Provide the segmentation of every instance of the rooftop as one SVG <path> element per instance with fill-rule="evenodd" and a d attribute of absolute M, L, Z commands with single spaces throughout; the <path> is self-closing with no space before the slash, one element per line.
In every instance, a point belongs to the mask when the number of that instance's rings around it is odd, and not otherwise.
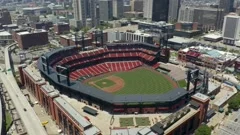
<path fill-rule="evenodd" d="M 133 33 L 131 34 L 133 34 L 146 37 L 152 37 L 151 34 L 143 33 L 140 31 L 138 30 Z M 126 33 L 130 33 L 132 32 L 128 32 Z"/>
<path fill-rule="evenodd" d="M 41 76 L 39 72 L 34 71 L 34 69 L 30 66 L 25 66 L 27 67 L 23 68 L 24 72 L 25 70 L 27 74 L 36 82 L 40 83 L 44 83 L 45 81 Z"/>
<path fill-rule="evenodd" d="M 34 33 L 38 33 L 47 32 L 46 30 L 40 29 L 36 29 L 38 30 L 25 31 L 17 33 L 19 35 L 25 35 Z"/>
<path fill-rule="evenodd" d="M 9 32 L 5 31 L 0 31 L 0 36 L 11 36 L 11 34 Z"/>
<path fill-rule="evenodd" d="M 22 8 L 22 10 L 35 10 L 46 9 L 43 7 L 25 7 L 27 8 Z"/>
<path fill-rule="evenodd" d="M 232 96 L 236 94 L 236 92 L 233 92 L 229 91 L 225 94 L 227 95 L 225 95 L 219 99 L 215 102 L 213 103 L 214 105 L 219 107 L 220 106 L 230 99 Z"/>
<path fill-rule="evenodd" d="M 196 93 L 196 94 L 192 96 L 194 98 L 200 100 L 204 102 L 207 100 L 209 100 L 209 97 L 205 95 L 200 93 Z"/>
<path fill-rule="evenodd" d="M 222 36 L 217 34 L 208 34 L 202 37 L 212 39 L 217 39 L 222 38 Z"/>
<path fill-rule="evenodd" d="M 210 93 L 220 87 L 220 84 L 212 83 L 214 82 L 209 81 L 208 86 L 208 93 Z"/>
<path fill-rule="evenodd" d="M 112 129 L 111 131 L 111 135 L 154 135 L 156 134 L 152 132 L 151 129 L 150 129 L 146 127 L 144 128 L 131 128 L 117 129 Z"/>
<path fill-rule="evenodd" d="M 41 88 L 49 97 L 55 97 L 59 95 L 59 91 L 56 90 L 56 88 L 55 90 L 53 86 L 46 84 L 47 85 L 42 85 Z"/>
<path fill-rule="evenodd" d="M 187 38 L 180 37 L 174 36 L 174 37 L 169 39 L 169 40 L 167 41 L 176 43 L 180 44 L 187 43 L 191 41 L 191 39 Z"/>
<path fill-rule="evenodd" d="M 70 115 L 71 117 L 76 123 L 84 128 L 89 127 L 87 126 L 91 126 L 91 123 L 85 118 L 81 115 L 67 102 L 61 97 L 58 97 L 54 99 L 56 103 L 57 102 L 59 106 L 60 104 L 60 107 L 64 109 L 64 111 Z"/>
<path fill-rule="evenodd" d="M 200 52 L 202 54 L 201 57 L 210 57 L 215 58 L 213 59 L 217 62 L 222 62 L 230 60 L 233 60 L 237 58 L 239 56 L 235 53 L 233 53 L 217 50 L 209 47 L 201 46 L 193 46 L 189 48 L 189 50 L 186 48 L 181 51 L 185 50 L 187 51 L 191 50 L 195 50 L 196 52 Z"/>
<path fill-rule="evenodd" d="M 96 135 L 100 133 L 101 131 L 95 126 L 93 126 L 88 129 L 84 131 L 84 135 Z"/>
<path fill-rule="evenodd" d="M 175 127 L 177 127 L 186 121 L 190 118 L 194 116 L 199 110 L 198 108 L 197 110 L 190 108 L 192 107 L 187 107 L 190 109 L 188 113 L 186 114 L 181 118 L 177 121 L 175 122 L 168 128 L 164 131 L 164 134 L 168 134 L 169 133 L 173 130 L 177 128 Z"/>
<path fill-rule="evenodd" d="M 132 31 L 138 30 L 138 25 L 129 25 L 127 26 L 114 28 L 106 29 L 105 28 L 104 32 L 116 32 L 117 31 L 122 32 L 126 32 L 128 30 L 134 30 Z"/>
<path fill-rule="evenodd" d="M 165 21 L 154 22 L 150 22 L 139 20 L 134 20 L 134 22 L 139 22 L 137 23 L 142 24 L 153 25 L 161 27 L 164 26 L 173 26 L 173 24 L 164 22 Z"/>

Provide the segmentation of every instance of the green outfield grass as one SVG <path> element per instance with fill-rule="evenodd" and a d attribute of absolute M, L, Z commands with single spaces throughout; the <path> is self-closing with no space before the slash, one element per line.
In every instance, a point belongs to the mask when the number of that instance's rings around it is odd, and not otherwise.
<path fill-rule="evenodd" d="M 183 88 L 187 86 L 187 84 L 185 80 L 185 79 L 178 81 L 178 83 L 179 87 Z"/>
<path fill-rule="evenodd" d="M 120 90 L 113 93 L 114 94 L 157 94 L 161 94 L 165 93 L 174 88 L 171 82 L 170 83 L 163 74 L 159 73 L 143 68 L 140 68 L 126 72 L 119 72 L 114 74 L 110 74 L 121 78 L 124 80 L 124 87 Z M 94 81 L 99 83 L 98 86 L 102 87 L 100 88 L 107 87 L 102 85 L 102 81 L 103 82 L 108 80 L 103 79 L 111 75 L 107 75 L 100 78 L 99 77 L 95 78 L 93 78 Z M 104 84 L 109 86 L 113 85 L 110 81 L 108 84 Z"/>
<path fill-rule="evenodd" d="M 96 85 L 101 88 L 104 88 L 112 86 L 115 84 L 114 82 L 108 79 L 101 79 L 103 80 L 96 81 L 95 84 Z"/>
<path fill-rule="evenodd" d="M 172 89 L 173 89 L 173 87 L 171 83 L 161 74 L 157 73 L 154 72 L 143 68 L 140 68 L 135 70 L 127 72 L 120 72 L 114 75 L 120 77 L 125 81 L 125 87 L 123 88 L 119 91 L 115 92 L 115 94 L 158 94 L 165 93 Z"/>

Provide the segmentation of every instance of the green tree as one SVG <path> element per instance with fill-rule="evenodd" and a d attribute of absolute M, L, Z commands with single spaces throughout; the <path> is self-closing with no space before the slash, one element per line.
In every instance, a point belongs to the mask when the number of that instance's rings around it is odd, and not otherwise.
<path fill-rule="evenodd" d="M 88 27 L 84 27 L 80 30 L 83 31 L 85 33 L 86 33 L 91 29 Z"/>
<path fill-rule="evenodd" d="M 229 104 L 228 108 L 230 109 L 237 110 L 238 110 L 239 106 L 239 104 L 238 100 L 234 99 L 230 101 Z"/>
<path fill-rule="evenodd" d="M 204 125 L 199 126 L 195 131 L 195 135 L 211 135 L 211 128 L 204 124 Z"/>

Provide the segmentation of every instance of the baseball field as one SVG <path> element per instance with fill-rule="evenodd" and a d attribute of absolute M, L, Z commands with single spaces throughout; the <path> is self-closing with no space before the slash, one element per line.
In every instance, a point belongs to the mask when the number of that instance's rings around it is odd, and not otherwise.
<path fill-rule="evenodd" d="M 145 68 L 139 68 L 125 72 L 120 72 L 107 74 L 93 78 L 84 82 L 91 86 L 95 87 L 104 91 L 115 94 L 123 94 L 121 95 L 128 94 L 162 94 L 168 92 L 168 91 L 178 87 L 177 83 L 174 81 L 168 76 L 164 74 L 158 72 L 151 69 Z"/>

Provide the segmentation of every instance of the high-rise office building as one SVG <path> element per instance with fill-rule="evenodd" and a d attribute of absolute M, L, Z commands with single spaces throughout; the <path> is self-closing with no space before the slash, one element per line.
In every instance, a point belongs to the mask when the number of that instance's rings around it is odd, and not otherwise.
<path fill-rule="evenodd" d="M 86 25 L 86 19 L 91 20 L 91 26 L 93 27 L 99 25 L 99 11 L 98 0 L 73 0 L 73 1 L 74 19 L 70 21 L 71 25 L 72 25 L 76 27 L 85 27 Z"/>
<path fill-rule="evenodd" d="M 194 7 L 181 6 L 179 11 L 178 22 L 197 22 L 201 25 L 203 30 L 205 31 L 214 30 L 218 30 L 222 28 L 222 22 L 223 14 L 223 9 L 214 8 L 210 8 Z"/>
<path fill-rule="evenodd" d="M 113 9 L 112 7 L 113 11 L 113 17 L 118 18 L 122 18 L 123 16 L 123 12 L 124 8 L 123 10 L 124 4 L 123 0 L 114 0 L 112 1 L 113 5 Z"/>
<path fill-rule="evenodd" d="M 77 25 L 77 22 L 76 24 L 76 28 L 77 26 L 78 28 L 80 26 L 79 25 L 84 26 L 86 25 L 87 6 L 86 6 L 87 4 L 87 0 L 73 0 L 73 5 L 74 17 L 74 21 L 79 22 L 78 25 L 78 26 Z M 79 24 L 80 23 L 82 24 Z"/>
<path fill-rule="evenodd" d="M 194 15 L 193 22 L 198 22 L 201 26 L 202 24 L 202 28 L 204 31 L 215 30 L 220 30 L 222 27 L 222 18 L 224 17 L 224 13 L 223 9 L 213 8 L 195 8 L 194 11 Z"/>
<path fill-rule="evenodd" d="M 169 5 L 168 18 L 168 22 L 176 22 L 178 18 L 179 9 L 180 9 L 181 0 L 169 0 Z"/>
<path fill-rule="evenodd" d="M 219 3 L 219 8 L 220 8 L 224 9 L 224 13 L 227 14 L 230 12 L 234 12 L 234 0 L 220 0 Z"/>
<path fill-rule="evenodd" d="M 143 12 L 143 0 L 131 0 L 130 3 L 131 7 L 131 11 L 136 12 Z"/>
<path fill-rule="evenodd" d="M 112 20 L 113 16 L 113 9 L 112 5 L 113 7 L 112 2 L 112 0 L 99 0 L 100 15 L 100 20 L 105 21 L 107 21 Z"/>
<path fill-rule="evenodd" d="M 11 18 L 10 12 L 6 9 L 0 9 L 0 23 L 4 25 L 11 24 L 12 23 Z"/>
<path fill-rule="evenodd" d="M 179 22 L 193 22 L 194 8 L 186 6 L 181 6 L 179 10 L 178 21 Z"/>
<path fill-rule="evenodd" d="M 222 31 L 223 41 L 224 44 L 234 45 L 235 43 L 236 40 L 237 42 L 240 38 L 239 36 L 240 28 L 240 16 L 238 16 L 238 15 L 234 13 L 231 13 L 227 15 L 224 18 L 224 22 Z"/>
<path fill-rule="evenodd" d="M 88 3 L 89 6 L 90 4 L 89 9 L 90 9 L 89 12 L 90 16 L 88 17 L 91 18 L 92 22 L 92 27 L 99 26 L 100 24 L 100 13 L 98 0 L 88 0 L 89 5 Z"/>
<path fill-rule="evenodd" d="M 144 6 L 143 4 L 144 11 L 143 9 L 144 13 L 144 18 L 145 18 L 152 21 L 166 21 L 167 23 L 168 19 L 168 14 L 169 4 L 169 0 L 144 0 Z"/>

